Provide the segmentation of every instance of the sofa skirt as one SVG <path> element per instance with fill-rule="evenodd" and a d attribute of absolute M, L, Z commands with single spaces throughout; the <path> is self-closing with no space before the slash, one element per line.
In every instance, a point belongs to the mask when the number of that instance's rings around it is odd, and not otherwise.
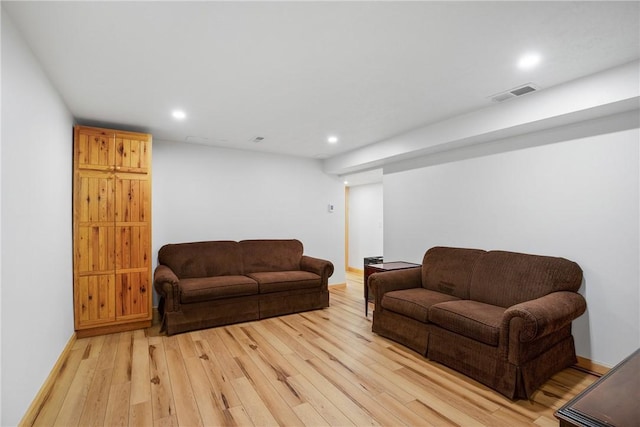
<path fill-rule="evenodd" d="M 259 319 L 259 298 L 257 294 L 254 296 L 246 296 L 186 304 L 182 304 L 179 311 L 164 312 L 162 320 L 162 327 L 166 329 L 167 335 L 173 335 L 179 333 L 195 330 L 241 322 L 250 321 Z"/>
<path fill-rule="evenodd" d="M 265 318 L 324 308 L 329 306 L 329 292 L 316 289 L 300 289 L 273 293 L 260 294 L 259 307 L 259 318 Z"/>
<path fill-rule="evenodd" d="M 430 325 L 431 333 L 429 339 L 427 355 L 429 359 L 443 364 L 470 377 L 512 399 L 520 398 L 529 399 L 536 390 L 554 374 L 574 364 L 576 360 L 573 338 L 570 333 L 570 328 L 561 330 L 544 338 L 544 342 L 533 343 L 532 346 L 539 347 L 539 351 L 528 350 L 532 358 L 517 365 L 507 361 L 503 350 L 445 330 L 434 325 Z"/>
<path fill-rule="evenodd" d="M 419 353 L 424 356 L 426 355 L 429 338 L 429 328 L 423 323 L 403 315 L 388 310 L 380 309 L 375 309 L 373 317 L 372 331 L 382 336 L 393 340 Z"/>

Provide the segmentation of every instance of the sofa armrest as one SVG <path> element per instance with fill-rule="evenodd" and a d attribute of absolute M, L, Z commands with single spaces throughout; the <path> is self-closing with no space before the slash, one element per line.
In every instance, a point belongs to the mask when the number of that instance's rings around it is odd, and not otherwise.
<path fill-rule="evenodd" d="M 388 292 L 396 290 L 415 288 L 422 288 L 422 267 L 374 273 L 368 279 L 370 290 L 375 294 L 375 307 L 382 307 L 381 302 L 383 295 Z M 367 282 L 363 285 L 367 286 Z"/>
<path fill-rule="evenodd" d="M 154 288 L 159 295 L 164 298 L 163 311 L 179 311 L 179 279 L 173 271 L 167 265 L 158 265 L 154 273 Z"/>
<path fill-rule="evenodd" d="M 507 309 L 503 316 L 501 328 L 501 335 L 506 334 L 511 335 L 511 338 L 523 343 L 533 341 L 559 330 L 568 325 L 575 319 L 584 313 L 586 309 L 586 302 L 583 296 L 575 292 L 562 291 L 549 294 L 542 297 L 515 305 Z M 504 336 L 504 342 L 508 342 L 508 336 Z M 515 319 L 520 321 L 511 322 Z"/>
<path fill-rule="evenodd" d="M 319 275 L 323 278 L 323 283 L 328 282 L 328 278 L 333 274 L 334 270 L 334 266 L 330 261 L 326 260 L 303 255 L 301 259 L 300 266 L 301 270 L 306 271 L 312 272 Z"/>

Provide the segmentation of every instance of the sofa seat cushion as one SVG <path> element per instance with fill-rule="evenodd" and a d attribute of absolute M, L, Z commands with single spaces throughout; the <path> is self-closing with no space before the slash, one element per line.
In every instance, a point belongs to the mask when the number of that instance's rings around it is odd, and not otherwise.
<path fill-rule="evenodd" d="M 455 301 L 445 302 L 432 306 L 429 313 L 429 318 L 430 322 L 450 331 L 489 345 L 497 346 L 499 341 L 499 331 L 505 308 L 470 300 Z"/>
<path fill-rule="evenodd" d="M 207 301 L 224 298 L 252 295 L 258 295 L 258 284 L 252 279 L 246 276 L 235 275 L 229 276 L 219 276 L 200 278 L 184 279 L 180 280 L 181 298 L 181 303 L 191 303 Z"/>
<path fill-rule="evenodd" d="M 274 272 L 261 272 L 249 273 L 248 276 L 259 284 L 259 293 L 261 294 L 302 289 L 306 289 L 321 288 L 322 278 L 317 274 L 305 271 L 276 271 Z"/>
<path fill-rule="evenodd" d="M 395 312 L 425 323 L 429 322 L 428 315 L 429 308 L 435 304 L 441 303 L 447 301 L 459 301 L 457 297 L 421 288 L 413 288 L 409 289 L 398 290 L 385 293 L 382 299 L 381 304 L 383 309 Z"/>

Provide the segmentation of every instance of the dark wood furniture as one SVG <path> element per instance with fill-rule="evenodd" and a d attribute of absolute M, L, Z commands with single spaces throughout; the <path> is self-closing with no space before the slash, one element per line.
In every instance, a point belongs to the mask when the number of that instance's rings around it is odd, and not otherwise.
<path fill-rule="evenodd" d="M 640 425 L 640 348 L 631 355 L 613 368 L 605 375 L 566 404 L 555 413 L 560 422 L 560 427 L 573 427 L 577 426 L 598 427 L 610 426 L 623 427 L 636 427 Z"/>
<path fill-rule="evenodd" d="M 395 270 L 401 270 L 403 269 L 420 267 L 422 265 L 401 261 L 397 261 L 395 262 L 386 262 L 378 264 L 373 264 L 365 265 L 364 276 L 364 288 L 365 310 L 365 318 L 368 314 L 368 302 L 373 299 L 374 295 L 370 292 L 368 284 L 368 279 L 370 275 L 377 272 L 381 272 Z"/>

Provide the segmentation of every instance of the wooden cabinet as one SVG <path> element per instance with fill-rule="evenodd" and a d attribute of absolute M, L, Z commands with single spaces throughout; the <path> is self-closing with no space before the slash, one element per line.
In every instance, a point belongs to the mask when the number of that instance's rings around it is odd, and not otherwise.
<path fill-rule="evenodd" d="M 150 326 L 152 317 L 151 260 L 151 135 L 107 129 L 76 126 L 74 130 L 74 188 L 73 192 L 74 252 L 74 296 L 75 326 L 78 337 L 88 336 L 146 327 Z"/>

